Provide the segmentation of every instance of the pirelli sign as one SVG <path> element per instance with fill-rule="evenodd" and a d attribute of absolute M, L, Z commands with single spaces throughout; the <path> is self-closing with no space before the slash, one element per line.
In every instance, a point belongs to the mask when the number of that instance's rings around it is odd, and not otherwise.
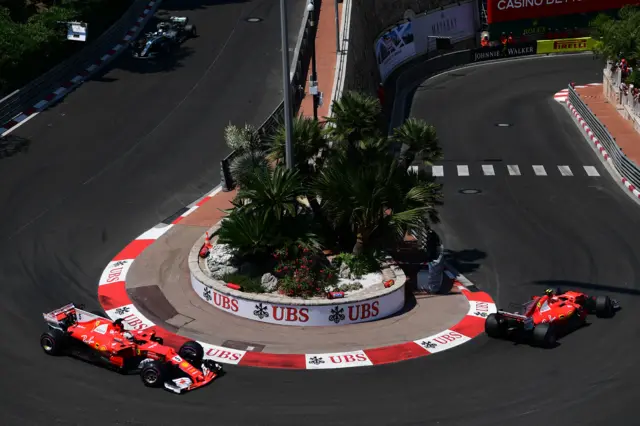
<path fill-rule="evenodd" d="M 537 40 L 537 54 L 554 53 L 579 52 L 592 50 L 595 43 L 591 37 L 586 37 L 582 38 L 563 39 L 549 40 Z"/>

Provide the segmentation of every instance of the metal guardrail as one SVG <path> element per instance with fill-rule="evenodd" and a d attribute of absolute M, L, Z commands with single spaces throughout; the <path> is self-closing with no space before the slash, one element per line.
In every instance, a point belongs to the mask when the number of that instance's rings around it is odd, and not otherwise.
<path fill-rule="evenodd" d="M 582 117 L 603 146 L 611 158 L 614 166 L 620 175 L 625 178 L 636 187 L 640 187 L 640 170 L 637 165 L 626 156 L 617 144 L 614 138 L 607 129 L 583 102 L 578 94 L 570 85 L 568 89 L 568 100 Z"/>
<path fill-rule="evenodd" d="M 304 89 L 311 59 L 312 50 L 310 47 L 316 37 L 317 25 L 311 26 L 310 13 L 305 13 L 303 17 L 293 55 L 291 59 L 292 68 L 290 76 L 292 98 L 292 107 L 295 115 L 299 109 L 305 95 Z M 263 137 L 272 133 L 284 120 L 284 101 L 281 101 L 274 111 L 262 124 L 257 130 Z M 236 184 L 230 171 L 231 163 L 237 154 L 237 151 L 233 151 L 221 161 L 221 186 L 223 191 L 226 192 L 233 190 Z M 314 0 L 314 22 L 318 22 L 319 13 L 322 5 L 322 0 Z"/>
<path fill-rule="evenodd" d="M 80 70 L 87 68 L 110 49 L 123 40 L 127 31 L 134 25 L 137 19 L 149 4 L 150 0 L 135 0 L 122 17 L 96 39 L 92 41 L 88 41 L 86 46 L 77 53 L 20 89 L 12 96 L 0 103 L 0 126 L 8 122 L 26 109 L 31 107 L 48 94 L 59 88 L 62 82 L 68 81 L 77 75 Z M 163 0 L 157 0 L 156 6 Z"/>

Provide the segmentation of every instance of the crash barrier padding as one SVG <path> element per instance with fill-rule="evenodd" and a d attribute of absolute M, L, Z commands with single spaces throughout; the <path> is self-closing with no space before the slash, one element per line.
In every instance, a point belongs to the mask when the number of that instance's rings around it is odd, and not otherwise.
<path fill-rule="evenodd" d="M 622 177 L 627 179 L 635 188 L 640 188 L 640 170 L 636 164 L 626 156 L 617 144 L 614 138 L 599 120 L 584 103 L 573 87 L 569 84 L 568 91 L 568 100 L 582 117 L 601 144 L 602 144 L 612 160 L 613 164 L 617 171 Z"/>
<path fill-rule="evenodd" d="M 539 54 L 560 53 L 566 53 L 588 51 L 594 50 L 595 40 L 590 37 L 583 37 L 579 38 L 556 39 L 552 40 L 537 40 L 537 51 Z"/>
<path fill-rule="evenodd" d="M 532 41 L 530 42 L 524 42 L 512 43 L 505 45 L 483 47 L 471 50 L 470 52 L 471 56 L 470 61 L 472 63 L 498 59 L 533 55 L 538 53 L 538 45 L 536 41 Z"/>
<path fill-rule="evenodd" d="M 21 113 L 26 109 L 31 107 L 48 94 L 59 88 L 62 82 L 68 81 L 77 75 L 79 70 L 85 69 L 117 44 L 122 41 L 127 31 L 136 21 L 149 4 L 149 0 L 135 0 L 121 18 L 95 40 L 88 39 L 86 47 L 74 55 L 20 89 L 16 94 L 0 104 L 0 127 Z M 162 1 L 156 0 L 156 7 Z M 88 29 L 91 31 L 91 24 Z"/>
<path fill-rule="evenodd" d="M 300 107 L 305 94 L 304 90 L 312 54 L 311 43 L 315 42 L 317 29 L 318 25 L 311 25 L 312 20 L 317 23 L 322 3 L 322 0 L 315 0 L 314 17 L 309 13 L 304 14 L 300 28 L 295 49 L 291 63 L 293 68 L 291 74 L 291 95 L 292 115 L 295 116 Z M 259 133 L 263 136 L 268 135 L 284 121 L 284 101 L 282 101 L 258 129 Z M 222 191 L 227 192 L 233 190 L 236 184 L 230 171 L 230 165 L 237 153 L 233 151 L 221 161 L 221 181 Z"/>

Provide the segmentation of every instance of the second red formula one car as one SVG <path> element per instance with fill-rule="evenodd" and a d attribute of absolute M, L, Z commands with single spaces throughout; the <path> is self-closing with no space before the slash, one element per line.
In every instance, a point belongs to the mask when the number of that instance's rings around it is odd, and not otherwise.
<path fill-rule="evenodd" d="M 78 356 L 87 360 L 105 365 L 125 374 L 133 372 L 139 373 L 144 385 L 151 387 L 163 387 L 178 394 L 204 386 L 220 375 L 223 367 L 211 360 L 204 360 L 204 351 L 201 345 L 194 341 L 188 341 L 176 352 L 173 348 L 163 345 L 163 340 L 147 330 L 125 330 L 122 320 L 112 321 L 97 314 L 88 312 L 70 304 L 43 315 L 49 330 L 41 335 L 40 344 L 45 353 L 52 355 L 67 354 Z"/>
<path fill-rule="evenodd" d="M 485 323 L 485 332 L 492 338 L 506 338 L 515 335 L 529 337 L 534 345 L 544 347 L 553 347 L 556 343 L 557 337 L 572 331 L 584 325 L 588 315 L 594 314 L 598 317 L 612 317 L 619 308 L 617 301 L 606 296 L 592 297 L 580 292 L 572 291 L 562 292 L 548 289 L 543 296 L 534 296 L 516 312 L 509 312 L 501 310 L 488 316 Z"/>

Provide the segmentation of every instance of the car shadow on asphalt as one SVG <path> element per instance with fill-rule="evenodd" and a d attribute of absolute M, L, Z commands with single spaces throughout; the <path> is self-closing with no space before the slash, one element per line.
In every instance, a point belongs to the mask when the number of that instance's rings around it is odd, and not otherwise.
<path fill-rule="evenodd" d="M 20 153 L 28 151 L 31 143 L 29 139 L 18 136 L 14 134 L 9 134 L 0 138 L 0 159 L 11 157 Z"/>

